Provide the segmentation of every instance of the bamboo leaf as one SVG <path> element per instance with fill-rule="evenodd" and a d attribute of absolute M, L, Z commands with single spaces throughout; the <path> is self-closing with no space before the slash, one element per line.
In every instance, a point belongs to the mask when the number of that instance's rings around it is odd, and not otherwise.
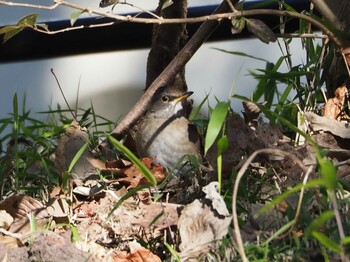
<path fill-rule="evenodd" d="M 229 103 L 227 102 L 218 102 L 215 108 L 212 112 L 211 118 L 210 118 L 209 122 L 205 139 L 205 155 L 211 146 L 212 146 L 216 139 L 221 129 L 227 115 L 229 107 Z"/>
<path fill-rule="evenodd" d="M 118 150 L 122 151 L 127 158 L 137 167 L 146 179 L 150 182 L 152 186 L 156 186 L 157 184 L 156 178 L 155 178 L 153 174 L 137 157 L 126 147 L 120 142 L 113 137 L 111 136 L 108 137 L 108 138 L 112 145 L 116 147 Z"/>

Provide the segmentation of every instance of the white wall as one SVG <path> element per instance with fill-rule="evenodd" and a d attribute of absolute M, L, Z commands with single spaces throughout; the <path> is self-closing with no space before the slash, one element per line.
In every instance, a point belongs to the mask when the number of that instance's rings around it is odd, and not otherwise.
<path fill-rule="evenodd" d="M 1 106 L 0 119 L 12 110 L 12 99 L 14 92 L 18 93 L 19 97 L 23 97 L 26 93 L 28 107 L 34 112 L 47 110 L 49 105 L 64 104 L 56 82 L 50 71 L 53 68 L 60 82 L 66 96 L 72 106 L 74 106 L 79 79 L 81 76 L 79 107 L 89 107 L 91 100 L 98 114 L 114 120 L 126 114 L 132 106 L 142 94 L 146 75 L 146 64 L 148 49 L 143 50 L 115 52 L 81 55 L 41 60 L 0 64 L 1 93 L 0 100 Z M 186 69 L 186 76 L 189 89 L 195 92 L 195 101 L 200 102 L 209 92 L 221 99 L 227 99 L 230 89 L 235 81 L 234 93 L 249 97 L 257 82 L 247 75 L 249 70 L 265 67 L 264 63 L 253 59 L 238 57 L 214 50 L 213 47 L 234 51 L 246 52 L 251 55 L 263 58 L 273 62 L 277 60 L 280 55 L 277 44 L 267 45 L 255 39 L 236 41 L 213 42 L 203 45 L 190 61 Z M 293 45 L 292 53 L 300 54 L 298 44 Z M 240 103 L 234 105 L 234 110 L 240 110 L 241 106 Z"/>
<path fill-rule="evenodd" d="M 79 80 L 81 76 L 79 107 L 88 108 L 93 103 L 96 113 L 114 121 L 126 114 L 142 94 L 145 81 L 146 61 L 149 49 L 142 50 L 91 54 L 23 62 L 7 63 L 0 64 L 0 86 L 1 90 L 0 101 L 1 108 L 0 118 L 6 117 L 12 110 L 12 100 L 14 92 L 18 94 L 20 103 L 26 93 L 27 106 L 33 113 L 48 110 L 49 104 L 54 106 L 58 103 L 64 106 L 63 99 L 49 69 L 53 68 L 71 105 L 74 105 Z M 235 81 L 234 93 L 249 97 L 257 82 L 247 75 L 248 70 L 265 67 L 264 63 L 256 60 L 229 55 L 212 49 L 214 47 L 235 51 L 243 52 L 275 62 L 281 54 L 277 44 L 267 45 L 255 39 L 236 41 L 213 42 L 203 45 L 187 65 L 186 74 L 189 89 L 195 92 L 194 100 L 198 104 L 209 91 L 212 95 L 212 102 L 214 95 L 220 99 L 226 99 L 233 84 Z M 19 12 L 29 14 L 28 9 L 10 9 L 6 7 L 7 11 L 0 7 L 0 21 L 17 21 Z M 300 44 L 293 44 L 292 49 L 293 59 L 299 64 L 301 60 Z M 52 13 L 44 11 L 43 20 L 52 20 Z M 235 111 L 241 111 L 241 103 L 236 101 L 233 105 Z M 63 13 L 54 19 L 62 18 L 73 11 L 64 9 Z M 16 16 L 9 16 L 9 10 L 13 11 Z M 159 1 L 152 1 L 153 5 Z"/>

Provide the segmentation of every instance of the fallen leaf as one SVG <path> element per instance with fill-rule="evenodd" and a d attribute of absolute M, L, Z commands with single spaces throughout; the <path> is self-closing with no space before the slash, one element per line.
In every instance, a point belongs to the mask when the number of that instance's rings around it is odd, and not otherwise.
<path fill-rule="evenodd" d="M 9 229 L 10 232 L 28 232 L 30 229 L 30 222 L 27 214 L 33 213 L 36 219 L 38 228 L 43 228 L 49 221 L 50 216 L 47 212 L 43 204 L 29 196 L 25 195 L 14 195 L 4 200 L 0 204 L 0 209 L 4 210 L 8 213 L 14 218 L 14 222 L 11 225 Z"/>
<path fill-rule="evenodd" d="M 347 116 L 343 109 L 344 107 L 346 95 L 347 95 L 348 91 L 347 87 L 344 85 L 339 87 L 338 87 L 335 92 L 335 97 L 328 99 L 325 105 L 324 110 L 323 116 L 328 118 L 333 119 L 340 121 L 344 119 L 349 119 L 349 116 Z"/>
<path fill-rule="evenodd" d="M 117 183 L 118 182 L 129 184 L 128 189 L 134 188 L 140 185 L 148 184 L 149 182 L 148 181 L 134 164 L 127 169 L 124 173 L 127 176 L 122 178 L 116 179 Z M 165 169 L 159 164 L 153 165 L 153 159 L 149 158 L 143 158 L 142 161 L 151 171 L 155 177 L 157 181 L 157 183 L 159 183 L 165 179 L 166 175 Z"/>
<path fill-rule="evenodd" d="M 89 142 L 89 137 L 87 132 L 81 127 L 77 121 L 73 120 L 69 127 L 66 130 L 65 134 L 60 139 L 57 147 L 55 161 L 55 165 L 59 172 L 62 174 L 68 170 L 71 163 L 73 159 L 77 153 L 85 144 Z M 86 158 L 93 159 L 93 154 L 87 148 L 75 164 L 71 171 L 71 172 L 77 176 L 76 180 L 85 180 L 90 176 L 96 174 L 96 170 L 94 166 L 92 166 Z"/>
<path fill-rule="evenodd" d="M 3 228 L 7 230 L 13 222 L 14 220 L 12 216 L 8 213 L 7 214 L 6 210 L 0 210 L 0 228 Z"/>
<path fill-rule="evenodd" d="M 213 182 L 204 188 L 205 198 L 200 200 L 197 199 L 184 207 L 179 218 L 178 227 L 181 239 L 180 249 L 182 259 L 185 260 L 190 257 L 197 257 L 205 254 L 210 248 L 215 240 L 220 240 L 228 233 L 228 229 L 232 219 L 222 198 L 217 192 L 218 186 L 218 182 Z M 211 205 L 215 203 L 215 206 Z"/>
<path fill-rule="evenodd" d="M 154 254 L 149 250 L 145 248 L 141 247 L 140 248 L 130 253 L 126 253 L 125 251 L 120 251 L 115 253 L 113 256 L 114 261 L 127 262 L 161 262 L 161 260 L 158 256 Z"/>

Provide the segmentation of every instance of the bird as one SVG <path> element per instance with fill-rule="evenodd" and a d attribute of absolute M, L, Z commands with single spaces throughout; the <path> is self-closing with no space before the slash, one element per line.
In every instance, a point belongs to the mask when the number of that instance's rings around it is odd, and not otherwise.
<path fill-rule="evenodd" d="M 166 170 L 171 171 L 176 176 L 181 176 L 187 173 L 193 168 L 187 156 L 194 156 L 197 160 L 199 165 L 203 162 L 201 137 L 197 127 L 187 119 L 187 114 L 189 103 L 187 99 L 194 92 L 181 92 L 177 90 L 168 89 L 155 95 L 150 107 L 138 126 L 135 139 L 137 152 L 140 158 L 145 157 L 149 157 L 154 159 L 154 163 L 162 165 Z"/>

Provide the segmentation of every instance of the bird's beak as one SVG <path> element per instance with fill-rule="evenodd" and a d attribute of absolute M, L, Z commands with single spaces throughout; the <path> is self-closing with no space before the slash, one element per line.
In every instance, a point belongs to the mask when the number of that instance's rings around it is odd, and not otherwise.
<path fill-rule="evenodd" d="M 194 93 L 190 91 L 188 91 L 184 93 L 178 97 L 174 99 L 176 102 L 182 101 L 186 99 Z"/>

